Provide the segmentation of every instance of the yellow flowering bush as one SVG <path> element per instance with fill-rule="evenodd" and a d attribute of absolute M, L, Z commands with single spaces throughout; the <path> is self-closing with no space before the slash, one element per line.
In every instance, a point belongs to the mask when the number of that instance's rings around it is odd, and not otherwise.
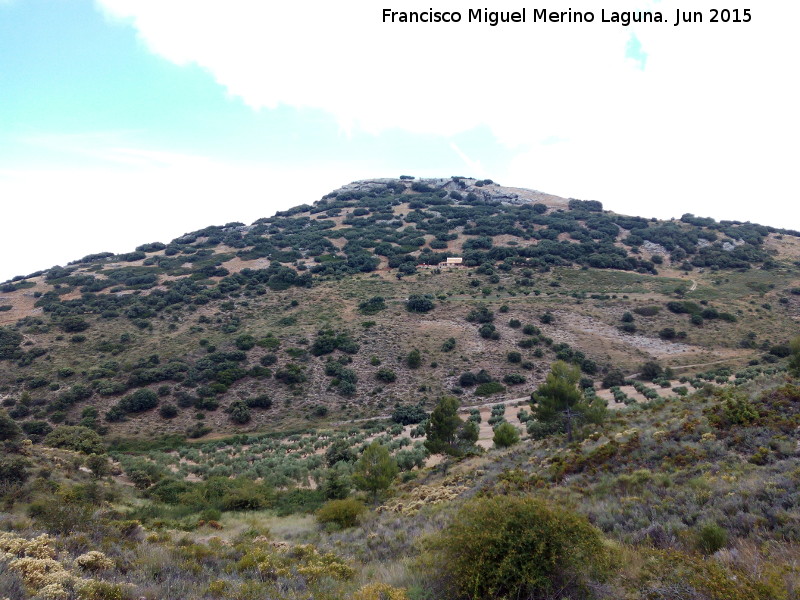
<path fill-rule="evenodd" d="M 35 590 L 39 590 L 44 587 L 51 584 L 64 584 L 73 581 L 73 576 L 66 571 L 62 564 L 50 558 L 41 558 L 25 557 L 13 560 L 9 563 L 9 567 L 13 570 L 18 571 L 27 585 Z"/>
<path fill-rule="evenodd" d="M 77 598 L 80 600 L 124 600 L 132 595 L 122 585 L 96 580 L 86 579 L 80 581 L 76 584 L 77 592 Z"/>
<path fill-rule="evenodd" d="M 66 600 L 69 598 L 69 594 L 65 588 L 60 583 L 52 583 L 41 588 L 36 596 L 37 599 L 44 600 Z"/>
<path fill-rule="evenodd" d="M 15 557 L 50 558 L 54 558 L 56 554 L 53 545 L 53 540 L 49 535 L 43 534 L 35 538 L 29 540 L 8 532 L 0 533 L 0 551 L 4 554 L 6 559 L 10 559 Z"/>
<path fill-rule="evenodd" d="M 262 577 L 272 579 L 288 576 L 294 571 L 310 580 L 316 580 L 323 577 L 328 577 L 339 580 L 351 579 L 355 574 L 355 570 L 334 554 L 321 552 L 314 546 L 310 544 L 294 546 L 279 550 L 274 548 L 249 550 L 237 563 L 237 570 L 242 571 L 253 569 L 257 569 Z"/>
<path fill-rule="evenodd" d="M 397 588 L 384 583 L 374 583 L 365 585 L 358 590 L 352 597 L 352 600 L 409 600 L 404 588 Z"/>
<path fill-rule="evenodd" d="M 76 565 L 85 571 L 95 571 L 113 568 L 114 562 L 103 553 L 98 551 L 90 551 L 77 557 L 75 560 Z"/>

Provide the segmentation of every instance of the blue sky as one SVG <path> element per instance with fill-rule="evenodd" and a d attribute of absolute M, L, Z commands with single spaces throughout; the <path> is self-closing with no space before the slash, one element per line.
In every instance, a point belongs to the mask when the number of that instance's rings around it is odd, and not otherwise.
<path fill-rule="evenodd" d="M 746 25 L 640 26 L 525 24 L 493 28 L 481 25 L 395 27 L 381 23 L 374 3 L 360 0 L 335 4 L 318 0 L 288 6 L 241 0 L 226 3 L 178 0 L 0 0 L 0 203 L 3 234 L 0 238 L 0 280 L 101 251 L 126 251 L 142 242 L 170 239 L 195 228 L 232 221 L 248 222 L 295 204 L 311 201 L 353 179 L 411 174 L 421 176 L 472 175 L 567 196 L 598 199 L 617 212 L 669 218 L 686 212 L 800 228 L 800 209 L 792 174 L 796 171 L 798 122 L 793 58 L 799 54 L 790 23 L 798 9 L 767 0 L 758 6 L 756 23 Z M 597 3 L 552 1 L 551 9 L 599 10 Z M 676 3 L 639 1 L 638 8 L 663 11 L 671 20 Z M 501 1 L 496 9 L 523 7 Z"/>

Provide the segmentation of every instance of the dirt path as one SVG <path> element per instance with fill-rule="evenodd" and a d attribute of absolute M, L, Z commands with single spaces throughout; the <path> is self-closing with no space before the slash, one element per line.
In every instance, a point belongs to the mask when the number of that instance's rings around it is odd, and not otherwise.
<path fill-rule="evenodd" d="M 695 291 L 697 288 L 698 284 L 696 280 L 689 280 L 692 281 L 692 286 L 690 287 L 689 292 Z"/>
<path fill-rule="evenodd" d="M 701 363 L 686 365 L 675 366 L 671 367 L 673 370 L 678 369 L 690 368 L 699 367 L 727 362 L 737 359 L 733 358 L 724 358 L 726 359 L 721 359 L 709 362 Z"/>
<path fill-rule="evenodd" d="M 673 366 L 668 365 L 672 370 L 692 368 L 701 367 L 728 362 L 733 362 L 739 360 L 744 360 L 746 357 L 729 357 L 708 362 L 685 365 L 681 365 Z M 635 373 L 626 377 L 630 379 L 639 377 L 642 373 Z"/>

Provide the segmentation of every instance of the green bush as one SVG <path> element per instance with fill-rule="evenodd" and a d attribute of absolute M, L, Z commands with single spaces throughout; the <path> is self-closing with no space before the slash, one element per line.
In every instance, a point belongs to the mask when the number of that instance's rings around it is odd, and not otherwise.
<path fill-rule="evenodd" d="M 345 498 L 326 502 L 316 513 L 317 521 L 322 524 L 330 524 L 341 529 L 357 526 L 360 517 L 366 509 L 363 503 L 353 498 Z"/>
<path fill-rule="evenodd" d="M 488 383 L 483 383 L 478 386 L 475 391 L 475 395 L 482 396 L 487 396 L 505 391 L 505 387 L 498 382 L 486 382 Z"/>
<path fill-rule="evenodd" d="M 380 381 L 387 383 L 391 383 L 396 381 L 396 374 L 393 370 L 386 368 L 380 368 L 376 373 L 375 377 Z"/>
<path fill-rule="evenodd" d="M 159 408 L 159 413 L 162 418 L 169 419 L 176 417 L 178 414 L 178 409 L 172 404 L 164 404 Z"/>
<path fill-rule="evenodd" d="M 697 546 L 699 551 L 708 555 L 713 554 L 724 547 L 727 543 L 728 538 L 728 534 L 726 530 L 715 523 L 704 523 L 697 532 Z"/>
<path fill-rule="evenodd" d="M 0 409 L 0 441 L 13 440 L 19 437 L 22 433 L 20 428 L 17 424 L 8 414 L 4 409 Z"/>
<path fill-rule="evenodd" d="M 78 316 L 72 315 L 64 318 L 59 325 L 62 330 L 67 333 L 76 333 L 84 331 L 89 328 L 89 322 Z"/>
<path fill-rule="evenodd" d="M 240 350 L 245 351 L 252 349 L 256 344 L 256 340 L 252 335 L 248 334 L 244 334 L 236 338 L 235 343 L 236 347 Z"/>
<path fill-rule="evenodd" d="M 496 340 L 500 339 L 500 335 L 496 328 L 493 324 L 489 323 L 484 323 L 478 330 L 479 335 L 483 338 L 486 339 Z"/>
<path fill-rule="evenodd" d="M 471 500 L 463 506 L 444 530 L 427 541 L 428 552 L 422 561 L 433 584 L 439 588 L 437 597 L 478 599 L 497 598 L 543 598 L 588 597 L 587 583 L 604 580 L 610 572 L 609 555 L 600 532 L 583 517 L 561 508 L 552 507 L 540 500 L 528 497 L 498 496 Z"/>
<path fill-rule="evenodd" d="M 27 467 L 31 466 L 27 460 L 21 457 L 10 457 L 0 459 L 0 485 L 7 485 L 22 484 L 27 480 L 29 475 Z"/>
<path fill-rule="evenodd" d="M 494 431 L 493 441 L 496 446 L 502 448 L 509 447 L 517 443 L 520 438 L 519 432 L 516 427 L 507 422 L 501 422 Z"/>
<path fill-rule="evenodd" d="M 232 403 L 228 409 L 230 420 L 236 424 L 247 424 L 251 419 L 249 407 L 246 401 L 238 400 Z"/>
<path fill-rule="evenodd" d="M 624 375 L 621 371 L 617 369 L 613 369 L 607 373 L 604 377 L 602 381 L 602 388 L 608 388 L 616 386 L 621 386 L 625 384 L 625 379 Z"/>
<path fill-rule="evenodd" d="M 417 424 L 423 421 L 429 416 L 423 407 L 418 405 L 401 405 L 396 407 L 391 416 L 391 420 L 396 423 L 403 425 Z"/>
<path fill-rule="evenodd" d="M 409 312 L 426 313 L 433 309 L 436 306 L 430 297 L 422 295 L 410 295 L 406 304 L 406 308 Z"/>
<path fill-rule="evenodd" d="M 444 341 L 441 347 L 441 351 L 445 352 L 449 352 L 453 350 L 456 346 L 456 342 L 455 338 L 451 337 Z"/>
<path fill-rule="evenodd" d="M 386 307 L 384 297 L 376 296 L 368 300 L 361 302 L 358 307 L 360 312 L 365 315 L 373 315 L 387 308 Z"/>
<path fill-rule="evenodd" d="M 135 413 L 147 411 L 157 406 L 159 401 L 157 394 L 149 389 L 139 389 L 122 399 L 118 404 L 119 409 L 126 413 Z"/>
<path fill-rule="evenodd" d="M 65 425 L 57 427 L 45 437 L 44 442 L 45 445 L 58 448 L 63 448 L 87 454 L 105 454 L 106 450 L 101 437 L 96 431 L 83 426 L 69 426 Z"/>

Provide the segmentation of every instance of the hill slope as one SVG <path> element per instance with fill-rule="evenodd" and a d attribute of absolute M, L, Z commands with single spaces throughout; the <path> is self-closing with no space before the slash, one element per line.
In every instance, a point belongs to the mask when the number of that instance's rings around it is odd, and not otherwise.
<path fill-rule="evenodd" d="M 678 385 L 677 378 L 722 366 L 762 368 L 785 354 L 785 343 L 795 334 L 800 313 L 800 233 L 761 226 L 685 215 L 678 221 L 664 222 L 609 213 L 598 202 L 576 200 L 464 178 L 424 180 L 403 179 L 354 182 L 316 201 L 249 224 L 231 223 L 188 233 L 167 244 L 149 242 L 124 255 L 97 254 L 0 285 L 0 395 L 11 414 L 36 437 L 58 422 L 86 424 L 103 431 L 132 435 L 191 431 L 193 435 L 304 426 L 311 422 L 360 418 L 388 413 L 397 402 L 430 404 L 444 392 L 460 394 L 464 405 L 527 397 L 557 358 L 575 362 L 595 384 L 614 368 L 635 374 L 647 360 L 675 370 L 665 390 Z M 437 267 L 450 256 L 464 259 L 459 267 Z"/>

